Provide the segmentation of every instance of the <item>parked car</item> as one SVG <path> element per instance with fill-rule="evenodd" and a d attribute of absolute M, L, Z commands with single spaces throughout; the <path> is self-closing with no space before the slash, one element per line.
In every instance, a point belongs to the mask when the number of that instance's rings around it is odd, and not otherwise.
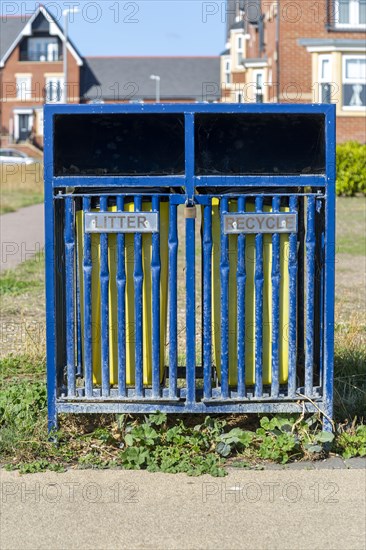
<path fill-rule="evenodd" d="M 29 165 L 38 162 L 37 159 L 33 158 L 22 152 L 14 149 L 0 149 L 0 163 L 16 164 Z"/>

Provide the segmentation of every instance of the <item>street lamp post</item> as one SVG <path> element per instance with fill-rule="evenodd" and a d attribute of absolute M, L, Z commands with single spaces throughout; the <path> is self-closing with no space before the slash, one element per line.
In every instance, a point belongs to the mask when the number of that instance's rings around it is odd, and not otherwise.
<path fill-rule="evenodd" d="M 64 83 L 64 102 L 68 104 L 68 89 L 67 85 L 68 77 L 68 70 L 67 53 L 68 31 L 68 20 L 69 14 L 75 14 L 81 11 L 77 8 L 68 8 L 63 10 L 64 24 L 64 29 L 63 52 L 63 61 Z"/>
<path fill-rule="evenodd" d="M 160 101 L 160 76 L 156 75 L 151 75 L 150 78 L 151 80 L 155 80 L 156 84 L 156 102 L 159 103 Z"/>

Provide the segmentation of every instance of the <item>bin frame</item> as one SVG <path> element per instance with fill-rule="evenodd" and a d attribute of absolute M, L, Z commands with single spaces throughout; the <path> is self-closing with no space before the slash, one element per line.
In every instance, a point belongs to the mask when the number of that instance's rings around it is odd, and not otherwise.
<path fill-rule="evenodd" d="M 156 411 L 194 413 L 242 413 L 313 412 L 320 411 L 323 415 L 324 430 L 332 430 L 333 399 L 334 339 L 335 233 L 335 105 L 310 104 L 151 104 L 45 105 L 45 139 L 44 143 L 45 163 L 45 242 L 46 264 L 46 323 L 48 408 L 49 430 L 56 428 L 58 413 L 142 413 Z M 325 174 L 317 175 L 279 176 L 225 176 L 225 183 L 228 187 L 267 188 L 285 187 L 290 184 L 304 190 L 309 187 L 323 190 L 325 206 L 324 277 L 324 304 L 322 394 L 318 399 L 312 400 L 300 394 L 297 400 L 256 398 L 218 400 L 214 403 L 195 399 L 195 326 L 194 299 L 187 306 L 187 393 L 184 400 L 162 398 L 158 400 L 129 398 L 124 400 L 116 399 L 94 398 L 88 401 L 84 398 L 66 399 L 59 395 L 58 381 L 61 366 L 57 364 L 56 344 L 57 334 L 55 264 L 55 195 L 76 185 L 77 176 L 55 177 L 53 170 L 53 144 L 54 116 L 65 114 L 128 114 L 156 113 L 183 113 L 185 118 L 185 176 L 82 176 L 80 184 L 88 194 L 95 188 L 123 189 L 125 193 L 131 192 L 133 187 L 145 188 L 148 194 L 154 186 L 185 187 L 186 195 L 170 195 L 178 205 L 193 201 L 197 204 L 207 204 L 205 196 L 196 196 L 195 187 L 223 185 L 223 176 L 196 176 L 194 172 L 194 114 L 202 113 L 238 114 L 242 113 L 265 114 L 320 114 L 325 116 Z M 186 287 L 187 297 L 195 293 L 195 251 L 194 242 L 186 243 Z M 186 220 L 187 239 L 194 234 L 195 220 Z M 193 349 L 189 349 L 189 342 L 193 343 Z"/>

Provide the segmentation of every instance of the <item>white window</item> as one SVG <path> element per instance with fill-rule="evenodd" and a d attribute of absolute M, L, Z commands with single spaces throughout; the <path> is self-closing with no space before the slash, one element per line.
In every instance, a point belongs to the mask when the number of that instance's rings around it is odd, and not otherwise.
<path fill-rule="evenodd" d="M 320 55 L 318 68 L 319 72 L 318 76 L 319 80 L 319 103 L 331 103 L 332 89 L 332 60 L 331 56 L 327 55 Z"/>
<path fill-rule="evenodd" d="M 366 108 L 366 56 L 344 55 L 343 58 L 343 76 L 342 80 L 343 88 L 343 108 L 346 110 L 362 110 Z"/>
<path fill-rule="evenodd" d="M 39 136 L 43 136 L 44 130 L 44 115 L 43 108 L 41 109 L 37 109 L 37 133 Z"/>
<path fill-rule="evenodd" d="M 366 28 L 366 0 L 335 0 L 335 23 L 336 27 L 343 28 Z"/>
<path fill-rule="evenodd" d="M 32 80 L 31 76 L 17 76 L 16 79 L 17 99 L 19 99 L 22 101 L 26 101 L 32 98 L 31 84 Z"/>
<path fill-rule="evenodd" d="M 230 84 L 231 82 L 231 64 L 230 60 L 226 60 L 228 61 L 225 61 L 225 82 L 226 84 Z"/>
<path fill-rule="evenodd" d="M 46 79 L 45 95 L 45 99 L 47 103 L 64 103 L 64 77 L 50 77 Z"/>
<path fill-rule="evenodd" d="M 28 43 L 28 61 L 35 61 L 48 62 L 59 61 L 59 52 L 58 41 L 56 37 L 42 37 L 38 38 L 29 38 Z"/>
<path fill-rule="evenodd" d="M 238 36 L 237 39 L 237 67 L 242 66 L 243 60 L 243 40 L 244 42 L 243 36 Z"/>
<path fill-rule="evenodd" d="M 255 102 L 258 103 L 263 103 L 263 96 L 264 76 L 264 71 L 260 70 L 261 71 L 254 71 L 255 87 Z"/>

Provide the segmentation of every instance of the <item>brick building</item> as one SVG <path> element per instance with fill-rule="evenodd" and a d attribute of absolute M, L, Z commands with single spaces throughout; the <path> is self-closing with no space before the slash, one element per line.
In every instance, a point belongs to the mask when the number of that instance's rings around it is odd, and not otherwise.
<path fill-rule="evenodd" d="M 156 100 L 156 80 L 151 80 L 151 75 L 160 76 L 160 101 L 177 102 L 189 102 L 202 101 L 209 95 L 209 101 L 218 101 L 220 96 L 220 56 L 184 57 L 83 57 L 71 41 L 67 39 L 67 77 L 65 86 L 63 55 L 65 39 L 62 29 L 55 18 L 41 5 L 31 17 L 0 17 L 0 145 L 30 141 L 42 147 L 43 143 L 43 106 L 45 102 L 64 103 L 66 98 L 69 103 L 132 102 L 152 102 Z"/>
<path fill-rule="evenodd" d="M 350 140 L 366 141 L 366 0 L 304 0 L 292 2 L 285 0 L 227 0 L 227 40 L 226 49 L 221 55 L 221 97 L 223 102 L 284 102 L 303 103 L 334 102 L 337 106 L 337 138 L 339 142 Z"/>
<path fill-rule="evenodd" d="M 30 137 L 38 145 L 43 145 L 43 102 L 64 102 L 63 44 L 64 36 L 60 27 L 44 8 L 40 7 L 31 17 L 8 17 L 0 19 L 0 125 L 2 140 L 2 144 L 12 141 L 18 142 L 27 141 Z M 67 46 L 68 64 L 68 80 L 71 84 L 68 93 L 68 101 L 77 104 L 80 100 L 80 80 L 81 72 L 84 62 L 74 45 L 69 41 Z"/>
<path fill-rule="evenodd" d="M 333 102 L 337 104 L 337 141 L 353 139 L 366 143 L 366 0 L 299 0 L 292 2 L 285 0 L 226 0 L 227 42 L 225 51 L 218 57 L 83 57 L 71 41 L 67 41 L 68 71 L 66 87 L 64 77 L 63 48 L 65 39 L 62 28 L 44 7 L 40 6 L 31 17 L 0 17 L 0 144 L 30 140 L 41 146 L 43 142 L 43 103 L 48 102 L 64 103 L 66 96 L 69 103 L 156 101 L 155 81 L 151 80 L 151 75 L 160 75 L 161 101 L 180 102 L 202 101 L 247 102 Z"/>

